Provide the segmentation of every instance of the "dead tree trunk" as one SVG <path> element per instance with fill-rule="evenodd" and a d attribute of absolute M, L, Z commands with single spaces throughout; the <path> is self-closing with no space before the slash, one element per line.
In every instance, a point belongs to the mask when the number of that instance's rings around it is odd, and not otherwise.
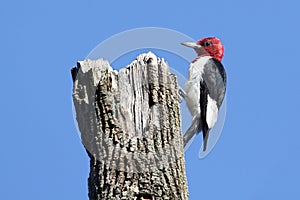
<path fill-rule="evenodd" d="M 166 63 L 150 52 L 141 55 L 127 67 L 122 69 L 118 72 L 113 70 L 107 61 L 101 59 L 93 61 L 89 60 L 78 62 L 77 67 L 72 68 L 72 75 L 74 83 L 73 94 L 73 99 L 79 131 L 85 148 L 90 158 L 90 173 L 88 181 L 90 200 L 117 199 L 166 199 L 187 200 L 188 196 L 184 157 L 182 141 L 178 88 L 176 77 L 170 73 Z"/>

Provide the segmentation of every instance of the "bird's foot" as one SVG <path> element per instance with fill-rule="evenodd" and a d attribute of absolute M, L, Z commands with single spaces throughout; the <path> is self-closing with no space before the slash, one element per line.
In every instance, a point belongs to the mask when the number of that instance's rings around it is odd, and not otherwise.
<path fill-rule="evenodd" d="M 184 100 L 186 96 L 186 95 L 185 91 L 180 87 L 179 87 L 178 91 L 179 97 L 179 101 L 181 104 L 183 98 Z"/>

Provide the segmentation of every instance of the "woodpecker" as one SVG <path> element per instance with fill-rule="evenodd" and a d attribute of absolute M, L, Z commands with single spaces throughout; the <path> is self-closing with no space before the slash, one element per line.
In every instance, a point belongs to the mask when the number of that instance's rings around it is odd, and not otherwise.
<path fill-rule="evenodd" d="M 184 145 L 185 147 L 192 137 L 202 131 L 203 135 L 203 151 L 206 150 L 209 132 L 216 122 L 218 117 L 218 112 L 224 98 L 226 90 L 226 72 L 221 62 L 224 54 L 224 48 L 220 40 L 215 37 L 210 37 L 208 38 L 201 39 L 195 43 L 193 42 L 183 42 L 182 45 L 193 48 L 197 52 L 197 57 L 191 62 L 185 87 L 185 93 L 183 96 L 186 102 L 188 108 L 193 118 L 190 126 L 183 137 Z"/>

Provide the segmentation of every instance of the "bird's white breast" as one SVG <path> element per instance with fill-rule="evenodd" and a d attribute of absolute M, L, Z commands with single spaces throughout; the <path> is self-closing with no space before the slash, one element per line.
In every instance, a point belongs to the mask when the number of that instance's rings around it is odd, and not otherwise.
<path fill-rule="evenodd" d="M 185 87 L 186 97 L 185 99 L 189 110 L 192 116 L 194 116 L 198 114 L 200 114 L 200 101 L 199 103 L 200 97 L 200 81 L 202 80 L 202 76 L 204 69 L 204 67 L 207 62 L 211 57 L 209 56 L 205 56 L 199 58 L 194 62 L 190 64 L 188 78 Z"/>

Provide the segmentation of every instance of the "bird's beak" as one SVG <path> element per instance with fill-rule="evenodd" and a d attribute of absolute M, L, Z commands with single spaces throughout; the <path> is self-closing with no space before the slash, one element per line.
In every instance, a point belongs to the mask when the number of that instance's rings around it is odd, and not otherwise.
<path fill-rule="evenodd" d="M 199 49 L 203 46 L 196 44 L 198 43 L 190 42 L 182 42 L 181 44 L 185 46 L 190 47 L 194 49 Z"/>

